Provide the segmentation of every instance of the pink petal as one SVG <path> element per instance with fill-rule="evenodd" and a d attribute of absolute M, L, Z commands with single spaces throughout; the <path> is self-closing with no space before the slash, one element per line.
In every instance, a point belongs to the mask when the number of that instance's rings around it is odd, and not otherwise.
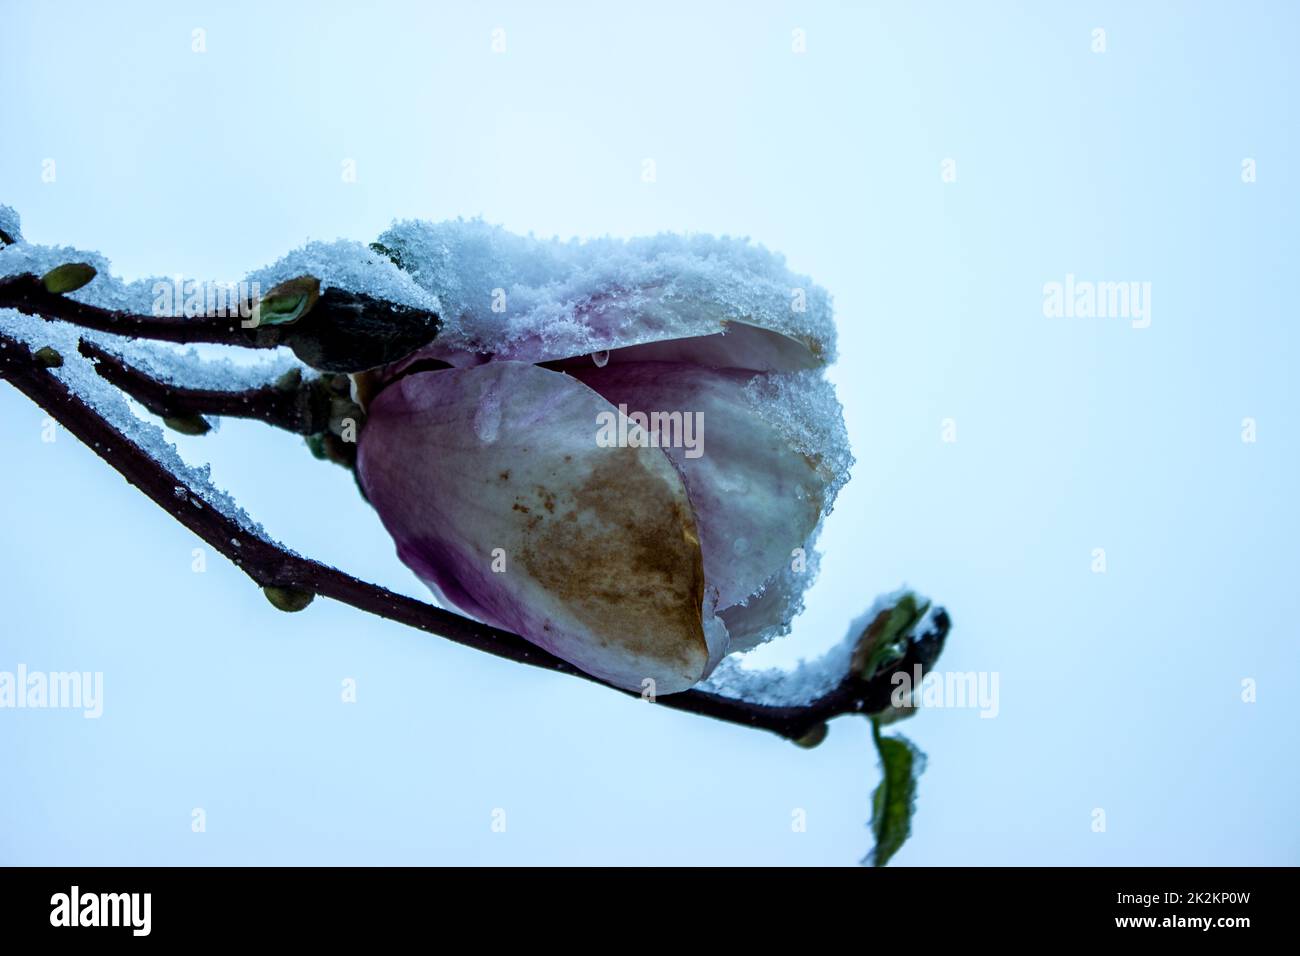
<path fill-rule="evenodd" d="M 794 446 L 755 402 L 752 372 L 668 363 L 609 364 L 602 369 L 589 362 L 572 372 L 614 405 L 626 406 L 628 413 L 678 412 L 704 425 L 699 448 L 669 447 L 663 448 L 682 473 L 699 528 L 706 580 L 719 591 L 719 614 L 727 621 L 733 651 L 782 631 L 801 604 L 801 593 L 813 574 L 792 570 L 798 548 L 808 549 L 823 514 L 828 511 L 841 476 L 825 465 L 834 449 L 822 456 Z"/>
<path fill-rule="evenodd" d="M 413 373 L 388 386 L 371 402 L 359 449 L 358 473 L 368 496 L 397 545 L 399 557 L 448 602 L 486 622 L 516 632 L 597 677 L 628 689 L 643 690 L 648 678 L 660 695 L 686 689 L 706 675 L 726 649 L 725 628 L 714 618 L 706 587 L 696 526 L 681 476 L 659 449 L 597 446 L 598 414 L 612 410 L 606 401 L 574 378 L 525 363 L 495 362 L 477 367 Z"/>

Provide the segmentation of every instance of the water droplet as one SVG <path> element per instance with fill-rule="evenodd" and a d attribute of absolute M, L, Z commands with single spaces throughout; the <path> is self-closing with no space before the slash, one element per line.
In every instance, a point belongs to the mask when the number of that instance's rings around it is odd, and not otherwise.
<path fill-rule="evenodd" d="M 594 363 L 597 367 L 602 368 L 608 364 L 610 356 L 610 352 L 607 350 L 591 353 L 591 357 Z"/>
<path fill-rule="evenodd" d="M 495 389 L 489 389 L 482 394 L 479 406 L 474 416 L 473 425 L 476 434 L 480 440 L 486 444 L 491 444 L 497 439 L 502 413 L 500 396 Z"/>

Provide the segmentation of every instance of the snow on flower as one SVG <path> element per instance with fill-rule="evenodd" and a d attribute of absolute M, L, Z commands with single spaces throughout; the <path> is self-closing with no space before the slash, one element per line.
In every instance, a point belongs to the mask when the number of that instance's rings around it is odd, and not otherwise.
<path fill-rule="evenodd" d="M 702 236 L 563 242 L 520 237 L 477 221 L 397 224 L 378 245 L 442 306 L 446 329 L 432 345 L 362 381 L 369 410 L 358 453 L 358 477 L 406 563 L 446 602 L 479 619 L 517 633 L 595 676 L 628 689 L 667 694 L 689 688 L 710 674 L 724 656 L 788 632 L 816 563 L 811 547 L 852 462 L 839 404 L 821 372 L 835 353 L 830 301 L 825 291 L 789 271 L 780 257 L 746 240 Z"/>

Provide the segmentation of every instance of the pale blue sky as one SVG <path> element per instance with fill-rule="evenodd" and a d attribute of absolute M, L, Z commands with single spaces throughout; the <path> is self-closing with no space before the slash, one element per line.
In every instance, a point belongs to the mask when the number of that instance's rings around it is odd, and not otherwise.
<path fill-rule="evenodd" d="M 1000 674 L 1000 716 L 931 710 L 901 728 L 929 754 L 914 834 L 895 864 L 1298 864 L 1296 728 L 1300 721 L 1295 308 L 1298 12 L 1291 3 L 857 3 L 582 5 L 35 3 L 0 0 L 0 198 L 20 211 L 28 240 L 102 249 L 121 273 L 237 278 L 310 238 L 372 240 L 395 217 L 483 216 L 516 231 L 560 236 L 688 231 L 746 234 L 781 252 L 835 295 L 842 343 L 836 380 L 859 464 L 823 534 L 824 567 L 796 631 L 768 657 L 783 662 L 832 644 L 875 595 L 906 581 L 947 606 L 956 624 L 942 666 Z M 819 750 L 634 702 L 582 682 L 517 667 L 321 600 L 296 617 L 276 613 L 240 573 L 213 555 L 203 575 L 190 571 L 195 540 L 67 435 L 41 443 L 42 412 L 0 384 L 0 669 L 103 670 L 105 716 L 92 722 L 70 712 L 0 711 L 0 863 L 854 863 L 868 848 L 869 795 L 878 778 L 865 721 L 838 720 Z M 423 597 L 347 475 L 265 426 L 235 422 L 181 446 L 289 546 Z M 1065 278 L 1152 282 L 1152 323 L 1043 317 L 1041 288 Z M 339 703 L 344 677 L 357 679 L 358 704 Z M 193 807 L 206 809 L 207 833 L 190 832 Z M 1258 702 L 1241 702 L 1242 679 L 1257 680 Z M 1242 159 L 1257 160 L 1258 181 L 1242 183 Z M 1093 548 L 1106 549 L 1107 573 L 1092 573 Z M 791 52 L 793 29 L 806 30 L 807 53 Z M 1258 441 L 1242 443 L 1244 417 L 1257 421 Z M 955 420 L 957 442 L 941 441 L 943 419 Z"/>

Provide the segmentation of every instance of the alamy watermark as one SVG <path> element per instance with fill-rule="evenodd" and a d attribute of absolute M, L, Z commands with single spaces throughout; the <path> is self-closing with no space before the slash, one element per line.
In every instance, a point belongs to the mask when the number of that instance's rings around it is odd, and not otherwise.
<path fill-rule="evenodd" d="M 921 666 L 917 663 L 911 671 L 901 670 L 892 676 L 891 706 L 900 710 L 919 705 L 927 709 L 979 709 L 981 718 L 988 719 L 995 718 L 999 712 L 999 672 L 982 672 L 931 671 L 923 675 Z"/>
<path fill-rule="evenodd" d="M 217 282 L 205 282 L 176 276 L 169 280 L 159 280 L 152 285 L 152 310 L 155 317 L 239 317 L 245 327 L 254 327 L 257 323 L 257 303 L 261 294 L 260 283 L 244 281 L 227 283 Z"/>
<path fill-rule="evenodd" d="M 80 709 L 86 719 L 97 719 L 103 714 L 103 672 L 53 672 L 29 671 L 26 665 L 19 663 L 15 671 L 0 671 L 0 709 Z"/>
<path fill-rule="evenodd" d="M 49 920 L 52 927 L 129 927 L 135 937 L 148 936 L 151 931 L 151 892 L 113 893 L 82 892 L 78 885 L 72 885 L 68 893 L 55 893 L 50 899 L 51 909 Z"/>
<path fill-rule="evenodd" d="M 1050 281 L 1043 285 L 1043 315 L 1049 318 L 1110 318 L 1129 319 L 1134 329 L 1145 329 L 1151 325 L 1151 281 L 1102 281 L 1078 280 L 1069 272 L 1064 282 Z"/>
<path fill-rule="evenodd" d="M 703 412 L 629 412 L 626 404 L 620 404 L 617 411 L 601 411 L 596 417 L 598 428 L 596 437 L 597 447 L 635 447 L 682 448 L 687 459 L 702 457 L 704 432 Z"/>

